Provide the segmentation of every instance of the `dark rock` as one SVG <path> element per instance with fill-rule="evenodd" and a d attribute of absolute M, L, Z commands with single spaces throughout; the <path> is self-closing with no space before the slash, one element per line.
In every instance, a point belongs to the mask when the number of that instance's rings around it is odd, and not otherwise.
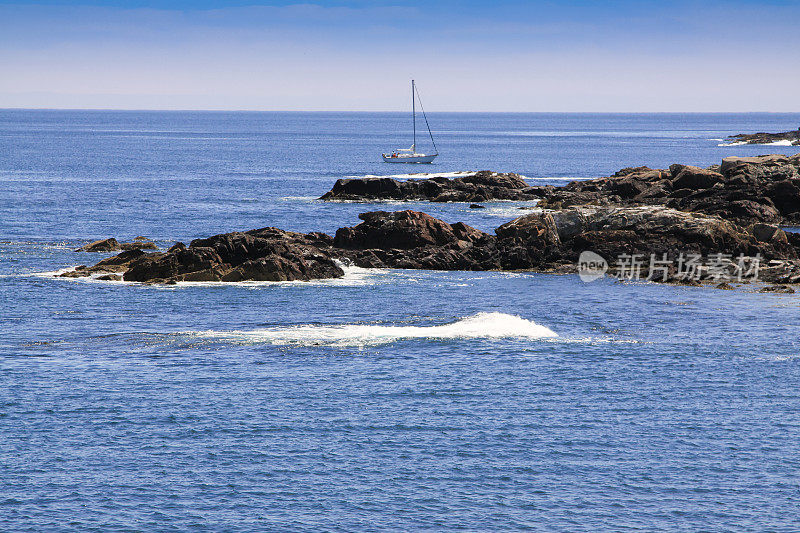
<path fill-rule="evenodd" d="M 125 251 L 117 255 L 102 260 L 95 265 L 89 268 L 90 271 L 95 272 L 123 272 L 130 266 L 131 262 L 140 258 L 146 255 L 142 250 L 135 250 Z"/>
<path fill-rule="evenodd" d="M 408 249 L 433 245 L 440 246 L 455 244 L 461 241 L 471 242 L 481 238 L 483 233 L 462 223 L 449 224 L 423 213 L 408 210 L 397 212 L 379 211 L 359 214 L 359 218 L 364 221 L 355 227 L 338 229 L 333 243 L 337 248 L 378 249 Z"/>
<path fill-rule="evenodd" d="M 469 208 L 472 209 L 485 209 L 485 206 L 478 204 L 473 204 L 470 204 Z"/>
<path fill-rule="evenodd" d="M 107 275 L 102 275 L 97 277 L 98 280 L 109 281 L 120 281 L 122 280 L 122 276 L 118 274 L 105 274 Z"/>
<path fill-rule="evenodd" d="M 374 199 L 378 198 L 397 199 L 402 198 L 402 191 L 400 182 L 391 178 L 372 177 L 368 178 L 339 179 L 335 182 L 333 189 L 320 199 L 326 200 L 333 199 L 359 199 L 363 198 Z"/>
<path fill-rule="evenodd" d="M 151 241 L 142 236 L 135 238 L 134 242 L 126 243 L 120 243 L 114 238 L 110 238 L 93 242 L 75 250 L 81 252 L 107 252 L 123 250 L 126 251 L 142 249 L 157 249 L 157 246 Z"/>
<path fill-rule="evenodd" d="M 124 280 L 141 282 L 156 278 L 168 279 L 193 272 L 212 268 L 221 265 L 222 261 L 217 253 L 212 248 L 196 247 L 173 253 L 160 253 L 148 254 L 132 262 L 124 275 Z"/>
<path fill-rule="evenodd" d="M 727 157 L 722 160 L 720 171 L 726 178 L 732 178 L 736 176 L 742 176 L 744 180 L 753 183 L 760 181 L 776 181 L 798 177 L 798 166 L 800 162 L 799 154 L 791 157 L 776 154 L 753 157 Z"/>
<path fill-rule="evenodd" d="M 758 291 L 761 293 L 774 293 L 793 294 L 796 292 L 794 288 L 784 285 L 774 285 L 770 286 L 764 287 Z"/>
<path fill-rule="evenodd" d="M 138 241 L 127 243 L 121 243 L 120 248 L 127 251 L 132 250 L 157 250 L 157 245 L 151 241 L 146 241 L 138 240 Z"/>
<path fill-rule="evenodd" d="M 712 188 L 715 184 L 723 182 L 723 177 L 720 173 L 692 166 L 675 164 L 670 166 L 670 171 L 674 178 L 672 182 L 673 189 L 691 189 L 693 190 Z"/>
<path fill-rule="evenodd" d="M 761 223 L 745 225 L 713 215 L 681 211 L 661 205 L 640 205 L 623 207 L 587 206 L 528 214 L 501 225 L 492 236 L 462 223 L 450 224 L 426 214 L 409 210 L 394 212 L 380 211 L 361 213 L 359 225 L 338 229 L 334 238 L 322 233 L 301 234 L 272 228 L 222 234 L 192 241 L 191 246 L 175 245 L 168 252 L 154 253 L 132 250 L 104 260 L 85 271 L 124 272 L 123 280 L 151 283 L 186 281 L 291 281 L 339 277 L 345 274 L 336 260 L 347 260 L 360 267 L 371 267 L 454 270 L 531 270 L 557 272 L 575 271 L 577 258 L 583 251 L 594 251 L 613 265 L 622 254 L 677 260 L 682 254 L 695 254 L 708 258 L 717 253 L 724 268 L 735 267 L 732 257 L 758 255 L 770 263 L 763 269 L 764 280 L 773 283 L 794 283 L 800 281 L 800 264 L 797 253 L 800 237 L 788 236 L 776 226 Z M 681 281 L 674 268 L 664 271 L 662 281 Z M 687 197 L 697 201 L 708 197 L 705 191 L 698 191 Z M 704 280 L 720 282 L 707 268 L 702 274 Z M 659 173 L 648 179 L 665 180 L 670 178 Z M 633 172 L 616 179 L 629 179 L 637 173 Z"/>
<path fill-rule="evenodd" d="M 770 133 L 762 132 L 751 134 L 739 134 L 728 137 L 729 140 L 740 143 L 749 144 L 769 144 L 781 141 L 789 141 L 793 145 L 800 146 L 800 127 L 796 130 L 780 133 Z"/>
<path fill-rule="evenodd" d="M 118 241 L 114 238 L 108 238 L 102 240 L 94 241 L 74 251 L 79 252 L 104 252 L 117 251 L 121 249 Z"/>
<path fill-rule="evenodd" d="M 58 277 L 71 278 L 79 278 L 86 277 L 90 276 L 90 272 L 84 268 L 82 269 L 79 267 L 74 270 L 62 273 Z"/>
<path fill-rule="evenodd" d="M 539 188 L 531 187 L 517 174 L 482 171 L 453 178 L 437 176 L 425 179 L 412 179 L 401 181 L 386 177 L 372 177 L 337 180 L 332 189 L 320 198 L 326 200 L 368 201 L 379 200 L 425 200 L 439 202 L 479 202 L 491 200 L 532 200 L 540 197 Z"/>
<path fill-rule="evenodd" d="M 743 224 L 762 223 L 785 223 L 800 222 L 800 154 L 794 156 L 772 155 L 745 158 L 737 157 L 724 158 L 721 165 L 704 169 L 692 166 L 675 164 L 667 171 L 640 167 L 621 170 L 611 177 L 572 182 L 563 187 L 539 192 L 544 197 L 537 206 L 552 209 L 561 209 L 577 206 L 619 206 L 664 205 L 679 210 L 711 214 Z"/>
<path fill-rule="evenodd" d="M 788 239 L 785 232 L 777 226 L 763 223 L 757 223 L 753 225 L 752 232 L 756 239 L 760 242 L 768 243 L 769 242 L 775 242 L 788 243 Z"/>
<path fill-rule="evenodd" d="M 206 239 L 197 239 L 188 247 L 181 243 L 175 243 L 167 252 L 146 254 L 140 250 L 127 252 L 109 259 L 118 263 L 126 281 L 157 283 L 184 281 L 306 280 L 344 276 L 344 272 L 336 263 L 333 257 L 321 250 L 332 243 L 331 237 L 321 233 L 301 234 L 279 230 L 275 228 L 264 228 L 257 230 L 217 235 Z M 139 254 L 132 258 L 122 256 L 134 253 Z M 105 268 L 109 265 L 99 265 Z"/>
<path fill-rule="evenodd" d="M 734 290 L 734 287 L 727 282 L 723 282 L 716 285 L 717 290 L 718 289 L 725 290 Z"/>

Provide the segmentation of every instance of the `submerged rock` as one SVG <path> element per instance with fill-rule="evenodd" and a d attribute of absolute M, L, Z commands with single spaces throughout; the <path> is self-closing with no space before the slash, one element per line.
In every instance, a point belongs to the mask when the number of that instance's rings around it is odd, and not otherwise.
<path fill-rule="evenodd" d="M 763 288 L 758 291 L 764 293 L 776 293 L 793 294 L 796 292 L 794 288 L 784 285 L 774 285 L 768 286 Z"/>
<path fill-rule="evenodd" d="M 84 265 L 75 268 L 74 270 L 65 272 L 59 275 L 59 277 L 70 278 L 79 278 L 91 276 L 91 272 L 86 269 L 88 268 Z"/>

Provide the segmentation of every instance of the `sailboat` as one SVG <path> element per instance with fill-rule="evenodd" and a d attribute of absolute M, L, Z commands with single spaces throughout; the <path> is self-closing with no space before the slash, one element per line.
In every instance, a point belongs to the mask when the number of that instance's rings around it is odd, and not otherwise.
<path fill-rule="evenodd" d="M 413 133 L 413 145 L 408 149 L 398 149 L 394 150 L 389 154 L 382 154 L 384 162 L 391 163 L 432 163 L 434 159 L 438 156 L 438 152 L 422 104 L 418 91 L 413 78 L 411 82 L 412 88 L 412 111 Z M 416 153 L 416 101 L 419 100 L 420 106 L 425 122 L 434 150 L 433 154 Z"/>

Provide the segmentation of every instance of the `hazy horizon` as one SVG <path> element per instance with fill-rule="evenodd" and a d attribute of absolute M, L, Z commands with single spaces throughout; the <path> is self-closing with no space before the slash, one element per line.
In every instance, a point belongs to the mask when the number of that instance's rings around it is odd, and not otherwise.
<path fill-rule="evenodd" d="M 411 113 L 411 109 L 405 110 L 398 110 L 378 109 L 374 110 L 292 109 L 223 109 L 135 108 L 43 107 L 0 107 L 0 111 L 83 111 L 132 112 L 217 113 L 310 113 L 330 114 L 347 113 L 380 114 L 402 114 Z M 662 114 L 667 115 L 737 115 L 773 115 L 800 114 L 800 111 L 683 111 L 679 110 L 673 111 L 509 111 L 463 110 L 437 111 L 425 110 L 428 115 L 447 114 L 520 114 L 543 115 L 547 114 L 558 115 L 654 115 Z M 421 121 L 420 111 L 417 109 L 418 117 Z"/>
<path fill-rule="evenodd" d="M 416 78 L 428 112 L 595 112 L 640 113 L 663 112 L 798 112 L 799 69 L 792 68 L 786 52 L 800 46 L 796 23 L 800 18 L 800 3 L 792 0 L 707 2 L 680 0 L 670 4 L 624 0 L 598 4 L 590 1 L 545 2 L 500 1 L 488 6 L 481 2 L 448 0 L 429 4 L 418 0 L 287 2 L 234 1 L 84 0 L 80 6 L 57 0 L 30 3 L 0 1 L 0 109 L 56 109 L 246 111 L 406 111 L 410 106 L 409 81 Z"/>

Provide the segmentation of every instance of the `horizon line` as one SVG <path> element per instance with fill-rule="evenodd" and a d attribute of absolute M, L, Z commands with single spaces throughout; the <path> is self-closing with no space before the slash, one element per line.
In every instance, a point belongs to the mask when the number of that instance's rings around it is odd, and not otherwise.
<path fill-rule="evenodd" d="M 164 108 L 97 108 L 75 107 L 0 107 L 0 111 L 103 111 L 126 112 L 203 112 L 260 113 L 387 113 L 407 114 L 408 110 L 361 110 L 319 109 L 233 109 L 219 108 L 197 109 L 188 108 L 184 109 Z M 483 113 L 502 114 L 800 114 L 800 110 L 794 111 L 759 110 L 737 111 L 609 111 L 587 111 L 583 110 L 557 111 L 526 111 L 452 110 L 450 111 L 429 111 L 428 114 L 469 113 L 479 114 Z"/>

